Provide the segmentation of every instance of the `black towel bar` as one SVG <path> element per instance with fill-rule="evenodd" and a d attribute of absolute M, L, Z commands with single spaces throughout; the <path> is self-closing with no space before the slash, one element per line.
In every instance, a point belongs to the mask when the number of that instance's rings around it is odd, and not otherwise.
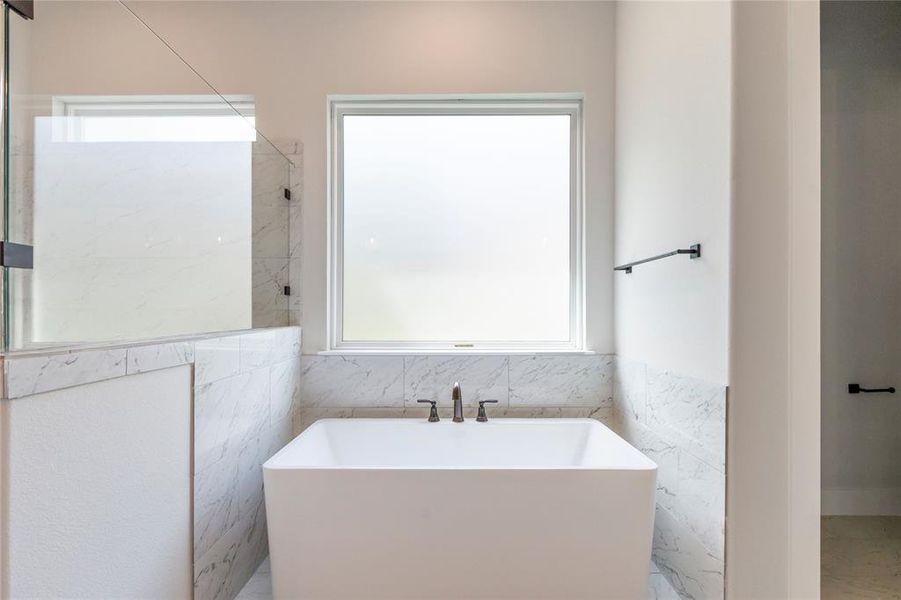
<path fill-rule="evenodd" d="M 628 274 L 632 272 L 632 267 L 642 264 L 654 261 L 668 257 L 683 254 L 688 254 L 690 259 L 695 259 L 701 257 L 701 246 L 699 243 L 691 245 L 689 249 L 678 249 L 665 253 L 615 267 L 614 271 L 623 271 Z"/>

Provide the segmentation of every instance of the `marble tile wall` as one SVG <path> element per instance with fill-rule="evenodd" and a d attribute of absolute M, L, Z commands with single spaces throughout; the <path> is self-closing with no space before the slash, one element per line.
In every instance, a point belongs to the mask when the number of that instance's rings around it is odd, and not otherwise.
<path fill-rule="evenodd" d="M 211 337 L 196 337 L 159 342 L 58 352 L 13 354 L 3 357 L 3 398 L 12 399 L 193 363 L 193 532 L 193 568 L 195 600 L 230 600 L 235 597 L 268 553 L 261 464 L 292 439 L 299 399 L 301 328 L 283 327 Z"/>
<path fill-rule="evenodd" d="M 185 364 L 194 363 L 194 577 L 195 599 L 232 599 L 267 553 L 261 463 L 317 418 L 425 418 L 428 408 L 415 402 L 420 398 L 438 400 L 442 417 L 450 418 L 452 384 L 461 381 L 467 418 L 474 417 L 477 400 L 497 399 L 488 411 L 492 417 L 545 418 L 597 418 L 612 427 L 659 464 L 653 556 L 659 578 L 665 578 L 685 598 L 723 597 L 726 387 L 687 378 L 613 355 L 417 355 L 375 356 L 300 355 L 300 328 L 289 327 L 139 345 L 4 357 L 4 397 L 12 398 Z"/>
<path fill-rule="evenodd" d="M 228 600 L 235 597 L 268 553 L 261 464 L 291 439 L 294 414 L 299 397 L 300 337 L 298 328 L 277 328 L 237 336 L 202 340 L 195 345 L 194 444 L 194 598 L 198 600 Z"/>
<path fill-rule="evenodd" d="M 661 573 L 683 598 L 722 598 L 724 593 L 725 525 L 725 475 L 726 387 L 682 376 L 617 356 L 613 405 L 613 424 L 617 432 L 658 464 L 653 559 Z"/>
<path fill-rule="evenodd" d="M 614 361 L 612 355 L 414 355 L 380 356 L 358 355 L 306 355 L 301 358 L 301 402 L 294 429 L 298 432 L 319 418 L 364 417 L 420 417 L 428 414 L 428 406 L 415 402 L 419 399 L 438 400 L 441 414 L 452 410 L 451 392 L 454 381 L 460 381 L 467 416 L 474 417 L 478 400 L 495 399 L 499 402 L 488 407 L 490 417 L 590 417 L 609 422 L 612 406 Z"/>
<path fill-rule="evenodd" d="M 252 317 L 253 327 L 271 327 L 301 324 L 300 251 L 302 176 L 302 145 L 295 141 L 278 141 L 275 147 L 264 141 L 253 143 L 252 164 Z M 284 189 L 291 190 L 291 199 L 285 198 Z M 285 294 L 285 286 L 291 286 L 291 294 Z"/>

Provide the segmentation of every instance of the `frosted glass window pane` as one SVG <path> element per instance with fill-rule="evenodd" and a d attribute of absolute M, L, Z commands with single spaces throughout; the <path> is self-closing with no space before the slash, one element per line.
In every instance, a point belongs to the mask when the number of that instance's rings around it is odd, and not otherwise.
<path fill-rule="evenodd" d="M 343 122 L 343 335 L 344 341 L 566 341 L 570 339 L 570 115 L 422 115 L 346 115 Z"/>

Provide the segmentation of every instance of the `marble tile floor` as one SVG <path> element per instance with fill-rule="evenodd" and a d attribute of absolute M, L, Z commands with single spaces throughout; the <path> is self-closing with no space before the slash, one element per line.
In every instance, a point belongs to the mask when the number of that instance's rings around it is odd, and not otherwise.
<path fill-rule="evenodd" d="M 260 566 L 252 577 L 238 595 L 236 600 L 273 600 L 272 592 L 269 561 L 268 556 Z M 647 600 L 678 600 L 679 596 L 655 565 L 651 562 Z"/>
<path fill-rule="evenodd" d="M 821 519 L 821 596 L 822 600 L 845 599 L 901 599 L 901 516 L 828 516 Z"/>

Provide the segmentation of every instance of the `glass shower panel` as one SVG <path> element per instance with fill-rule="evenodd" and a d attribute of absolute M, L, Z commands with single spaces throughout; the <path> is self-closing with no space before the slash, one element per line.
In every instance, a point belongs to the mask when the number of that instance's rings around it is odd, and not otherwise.
<path fill-rule="evenodd" d="M 5 339 L 8 350 L 141 339 L 287 324 L 287 275 L 290 162 L 255 129 L 255 104 L 251 94 L 220 95 L 120 2 L 105 0 L 39 3 L 33 22 L 7 13 L 9 80 L 8 189 L 6 193 L 6 240 L 34 246 L 34 269 L 5 269 Z"/>

